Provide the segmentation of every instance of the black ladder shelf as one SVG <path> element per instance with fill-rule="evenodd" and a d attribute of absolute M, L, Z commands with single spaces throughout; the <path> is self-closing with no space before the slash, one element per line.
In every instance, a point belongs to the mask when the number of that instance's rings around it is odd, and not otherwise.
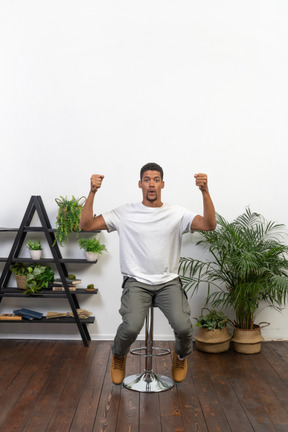
<path fill-rule="evenodd" d="M 12 273 L 10 269 L 11 264 L 17 262 L 31 262 L 31 259 L 18 257 L 28 232 L 42 232 L 45 234 L 50 250 L 52 254 L 52 258 L 41 259 L 37 262 L 42 263 L 53 262 L 56 266 L 58 272 L 66 292 L 59 292 L 44 290 L 28 298 L 67 298 L 69 302 L 74 318 L 67 318 L 51 319 L 47 320 L 43 317 L 41 320 L 33 321 L 39 323 L 76 323 L 83 342 L 84 346 L 89 347 L 88 343 L 91 339 L 86 325 L 95 321 L 95 317 L 90 317 L 86 319 L 79 319 L 77 309 L 80 308 L 76 294 L 90 294 L 82 288 L 75 291 L 70 292 L 67 280 L 68 272 L 66 268 L 66 263 L 82 263 L 89 264 L 89 262 L 83 259 L 63 259 L 58 245 L 55 241 L 55 229 L 52 228 L 44 205 L 41 196 L 31 196 L 30 200 L 21 223 L 19 229 L 1 229 L 2 232 L 11 232 L 16 231 L 17 233 L 11 249 L 8 258 L 0 258 L 0 261 L 5 261 L 4 268 L 0 278 L 0 303 L 4 297 L 21 297 L 25 295 L 22 291 L 15 288 L 7 287 Z M 30 225 L 36 211 L 41 223 L 41 227 L 31 227 Z M 4 323 L 20 322 L 18 321 L 0 321 Z M 32 321 L 25 321 L 26 324 Z M 97 293 L 97 290 L 92 293 Z"/>

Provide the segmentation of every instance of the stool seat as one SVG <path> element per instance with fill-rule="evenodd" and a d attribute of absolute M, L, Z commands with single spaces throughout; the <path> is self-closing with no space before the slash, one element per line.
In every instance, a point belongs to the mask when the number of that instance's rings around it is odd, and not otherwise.
<path fill-rule="evenodd" d="M 143 347 L 131 349 L 130 353 L 134 355 L 138 355 L 145 358 L 145 367 L 144 372 L 126 377 L 123 382 L 123 386 L 130 390 L 149 393 L 165 391 L 169 390 L 175 385 L 172 379 L 166 376 L 154 373 L 153 371 L 152 364 L 153 357 L 167 355 L 171 353 L 170 349 L 154 347 L 153 345 L 154 309 L 155 305 L 152 304 L 145 318 L 145 346 Z"/>

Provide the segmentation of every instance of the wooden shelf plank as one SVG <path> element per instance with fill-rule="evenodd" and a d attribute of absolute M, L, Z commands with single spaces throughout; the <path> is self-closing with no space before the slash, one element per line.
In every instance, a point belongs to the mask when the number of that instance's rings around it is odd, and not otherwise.
<path fill-rule="evenodd" d="M 24 231 L 29 232 L 44 232 L 44 231 L 43 227 L 39 226 L 25 226 L 24 229 Z M 19 228 L 7 227 L 0 227 L 0 232 L 18 232 L 19 230 Z M 102 231 L 96 230 L 92 231 L 80 230 L 79 234 L 82 233 L 99 233 Z M 51 233 L 52 233 L 56 232 L 56 228 L 49 228 L 47 231 Z M 71 233 L 72 234 L 78 234 L 77 232 Z"/>
<path fill-rule="evenodd" d="M 27 257 L 23 257 L 23 258 L 18 257 L 16 258 L 12 258 L 12 262 L 16 262 L 37 263 L 42 263 L 44 264 L 56 262 L 53 258 L 54 257 L 46 258 L 42 258 L 39 260 L 31 260 L 33 259 Z M 94 261 L 89 261 L 85 259 L 71 258 L 60 258 L 57 260 L 61 263 L 65 263 L 70 264 L 68 263 L 75 264 L 95 264 L 99 261 L 98 260 Z M 0 262 L 6 262 L 8 258 L 0 257 Z"/>
<path fill-rule="evenodd" d="M 69 324 L 76 324 L 75 319 L 71 317 L 63 317 L 47 319 L 46 317 L 42 317 L 41 319 L 25 320 L 26 319 L 18 320 L 0 320 L 0 324 L 3 323 L 16 323 L 21 324 L 25 323 L 48 324 L 53 323 L 64 324 L 62 323 Z M 95 322 L 95 316 L 91 316 L 86 319 L 80 319 L 80 322 L 84 324 L 90 324 Z"/>
<path fill-rule="evenodd" d="M 15 297 L 36 298 L 34 297 L 41 298 L 67 298 L 66 292 L 64 291 L 54 291 L 46 289 L 44 289 L 38 293 L 34 294 L 30 296 L 26 296 L 24 293 L 24 290 L 12 287 L 5 287 L 7 288 L 0 289 L 0 297 Z M 93 291 L 88 291 L 87 292 L 85 288 L 79 288 L 75 290 L 77 291 L 70 291 L 71 295 L 94 295 L 98 293 L 98 288 Z"/>

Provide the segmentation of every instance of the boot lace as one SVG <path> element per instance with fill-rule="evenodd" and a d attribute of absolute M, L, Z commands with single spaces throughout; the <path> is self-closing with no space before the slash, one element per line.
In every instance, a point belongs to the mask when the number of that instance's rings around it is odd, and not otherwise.
<path fill-rule="evenodd" d="M 113 356 L 113 368 L 116 369 L 123 369 L 124 365 L 125 357 L 123 356 L 124 357 L 119 357 Z"/>
<path fill-rule="evenodd" d="M 185 367 L 185 359 L 181 360 L 181 358 L 180 360 L 177 354 L 176 354 L 174 358 L 174 364 L 175 368 L 180 369 L 184 369 Z"/>

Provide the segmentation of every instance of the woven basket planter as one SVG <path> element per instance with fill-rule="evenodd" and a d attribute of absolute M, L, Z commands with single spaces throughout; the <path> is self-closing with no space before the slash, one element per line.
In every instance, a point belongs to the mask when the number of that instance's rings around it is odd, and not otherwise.
<path fill-rule="evenodd" d="M 235 351 L 239 353 L 246 354 L 255 354 L 261 352 L 261 344 L 264 339 L 261 334 L 261 325 L 254 325 L 254 329 L 246 329 L 234 328 L 233 338 L 232 339 Z M 270 324 L 265 323 L 268 325 Z"/>
<path fill-rule="evenodd" d="M 200 327 L 195 336 L 196 348 L 200 351 L 210 353 L 219 353 L 224 352 L 229 350 L 230 345 L 230 341 L 232 337 L 227 328 L 227 327 L 220 329 L 216 329 L 210 330 L 206 328 Z"/>
<path fill-rule="evenodd" d="M 23 276 L 15 275 L 17 287 L 20 289 L 24 289 L 25 290 L 27 289 L 26 282 L 26 276 Z"/>

